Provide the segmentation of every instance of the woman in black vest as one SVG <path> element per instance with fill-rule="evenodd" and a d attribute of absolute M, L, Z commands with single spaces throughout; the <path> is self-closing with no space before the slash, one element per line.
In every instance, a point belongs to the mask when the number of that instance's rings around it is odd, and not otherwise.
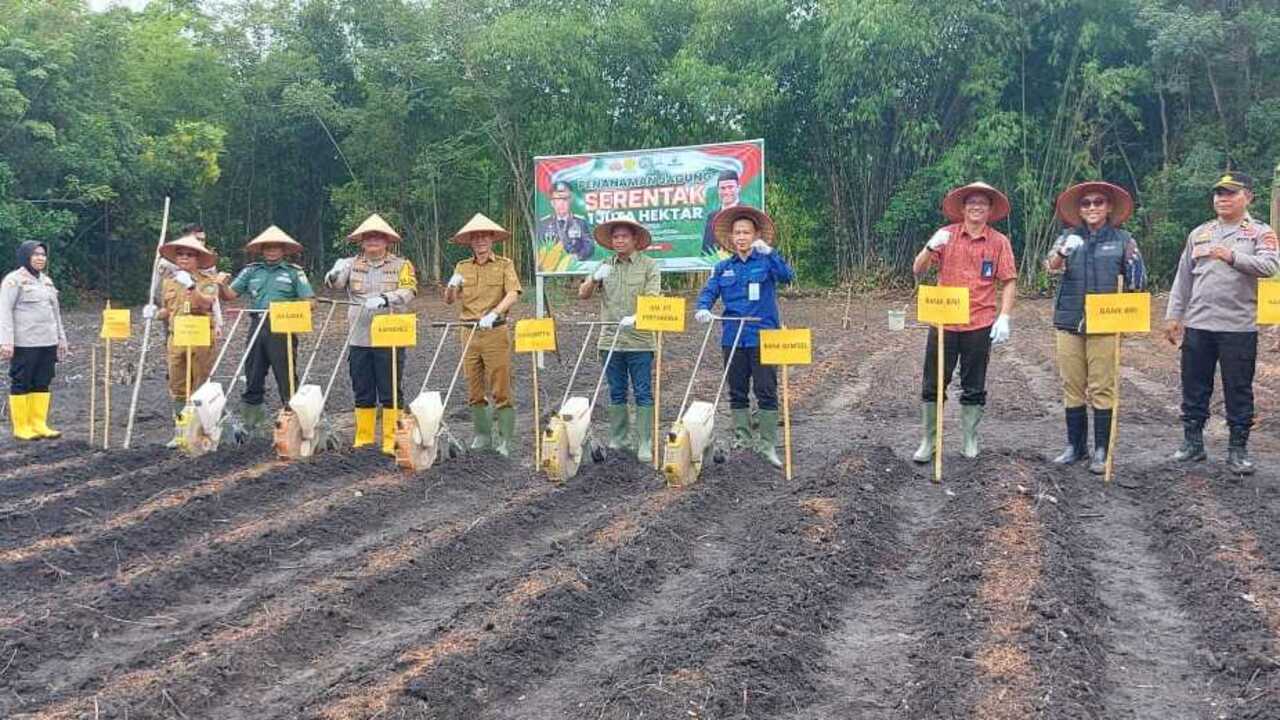
<path fill-rule="evenodd" d="M 1116 227 L 1128 220 L 1134 209 L 1132 198 L 1123 188 L 1104 182 L 1085 182 L 1070 187 L 1057 198 L 1056 216 L 1067 226 L 1054 243 L 1045 265 L 1051 274 L 1062 274 L 1055 300 L 1054 321 L 1058 364 L 1063 387 L 1068 446 L 1053 462 L 1066 466 L 1090 457 L 1087 445 L 1088 405 L 1092 405 L 1094 420 L 1094 447 L 1089 471 L 1101 475 L 1105 470 L 1116 379 L 1113 359 L 1117 335 L 1087 335 L 1085 324 L 1085 295 L 1092 293 L 1115 293 L 1121 275 L 1127 291 L 1141 290 L 1145 285 L 1145 268 L 1135 240 L 1129 233 Z"/>

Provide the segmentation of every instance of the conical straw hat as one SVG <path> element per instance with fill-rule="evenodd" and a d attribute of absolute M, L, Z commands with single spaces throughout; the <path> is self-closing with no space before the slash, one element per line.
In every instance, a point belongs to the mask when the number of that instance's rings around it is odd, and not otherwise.
<path fill-rule="evenodd" d="M 176 264 L 177 250 L 186 249 L 195 251 L 199 256 L 197 263 L 198 269 L 208 269 L 214 267 L 217 261 L 217 255 L 193 235 L 186 235 L 175 240 L 168 242 L 161 246 L 159 251 L 162 257 L 171 262 Z"/>
<path fill-rule="evenodd" d="M 732 241 L 732 226 L 735 221 L 742 218 L 748 218 L 754 221 L 760 237 L 772 247 L 776 245 L 776 227 L 770 216 L 759 209 L 749 206 L 737 206 L 719 211 L 715 217 L 713 227 L 713 233 L 719 245 L 729 252 L 734 252 Z"/>
<path fill-rule="evenodd" d="M 283 246 L 286 254 L 297 254 L 303 251 L 303 246 L 278 227 L 273 224 L 247 244 L 244 249 L 247 254 L 260 253 L 264 246 L 275 244 Z"/>
<path fill-rule="evenodd" d="M 390 242 L 400 242 L 402 238 L 379 214 L 374 213 L 357 227 L 357 229 L 347 236 L 350 241 L 357 242 L 361 242 L 363 234 L 378 233 L 387 237 Z"/>
<path fill-rule="evenodd" d="M 622 217 L 604 222 L 594 228 L 593 233 L 595 241 L 601 246 L 611 251 L 614 249 L 611 239 L 611 233 L 615 227 L 624 226 L 631 228 L 635 236 L 637 251 L 642 251 L 651 245 L 652 237 L 650 231 L 643 225 L 630 218 Z"/>
<path fill-rule="evenodd" d="M 1108 220 L 1113 227 L 1120 227 L 1132 216 L 1134 209 L 1133 199 L 1124 188 L 1104 181 L 1089 181 L 1072 186 L 1059 195 L 1055 207 L 1057 217 L 1072 228 L 1083 225 L 1079 204 L 1080 198 L 1087 194 L 1096 192 L 1108 197 L 1111 207 Z"/>
<path fill-rule="evenodd" d="M 954 189 L 945 196 L 942 203 L 942 213 L 949 220 L 956 223 L 964 221 L 964 200 L 973 193 L 983 193 L 990 199 L 991 207 L 988 223 L 994 223 L 1004 219 L 1010 214 L 1011 208 L 1008 198 L 993 186 L 983 182 L 975 182 Z"/>
<path fill-rule="evenodd" d="M 492 236 L 495 241 L 504 240 L 510 238 L 510 233 L 499 225 L 481 213 L 477 213 L 468 223 L 453 236 L 452 242 L 465 245 L 470 243 L 476 238 L 487 235 Z"/>

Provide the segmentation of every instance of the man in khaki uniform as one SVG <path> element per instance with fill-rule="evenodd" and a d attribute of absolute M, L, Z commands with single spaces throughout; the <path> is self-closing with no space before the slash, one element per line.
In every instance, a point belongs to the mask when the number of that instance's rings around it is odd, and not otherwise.
<path fill-rule="evenodd" d="M 473 257 L 458 263 L 446 289 L 445 302 L 450 305 L 460 299 L 462 304 L 460 319 L 465 322 L 476 322 L 477 326 L 464 362 L 475 436 L 471 448 L 476 450 L 492 448 L 505 457 L 510 455 L 510 441 L 514 434 L 515 411 L 511 400 L 511 346 L 506 324 L 506 314 L 517 300 L 522 289 L 512 261 L 494 254 L 492 248 L 493 242 L 509 239 L 510 233 L 483 215 L 477 214 L 453 237 L 453 242 L 471 246 Z M 494 410 L 491 414 L 487 395 L 491 396 Z"/>
<path fill-rule="evenodd" d="M 361 246 L 358 256 L 338 259 L 325 277 L 326 284 L 334 288 L 347 288 L 350 300 L 360 303 L 348 310 L 348 321 L 353 328 L 348 356 L 350 377 L 353 391 L 355 424 L 354 448 L 366 447 L 374 443 L 376 418 L 379 405 L 382 409 L 382 453 L 393 456 L 395 443 L 396 407 L 405 407 L 402 388 L 392 386 L 392 357 L 390 348 L 372 347 L 371 328 L 374 315 L 403 311 L 416 296 L 418 280 L 411 261 L 388 252 L 388 245 L 401 242 L 401 238 L 389 224 L 377 214 L 373 214 L 348 236 L 348 240 Z M 404 368 L 405 350 L 397 347 L 397 364 Z"/>
<path fill-rule="evenodd" d="M 205 317 L 211 324 L 211 339 L 221 336 L 221 317 L 219 301 L 219 279 L 216 269 L 217 256 L 194 234 L 187 234 L 160 247 L 160 254 L 173 268 L 161 283 L 160 305 L 149 305 L 143 308 L 144 317 L 154 317 L 166 322 L 168 329 L 167 365 L 169 392 L 173 406 L 175 435 L 165 446 L 171 449 L 179 447 L 183 429 L 183 412 L 188 400 L 188 385 L 187 348 L 175 346 L 173 342 L 174 318 L 189 315 Z M 190 387 L 192 392 L 208 379 L 214 355 L 213 344 L 207 347 L 191 347 Z"/>

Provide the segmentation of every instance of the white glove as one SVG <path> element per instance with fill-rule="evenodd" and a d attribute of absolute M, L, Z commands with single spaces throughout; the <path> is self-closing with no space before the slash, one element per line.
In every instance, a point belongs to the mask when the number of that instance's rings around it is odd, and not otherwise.
<path fill-rule="evenodd" d="M 354 264 L 354 258 L 339 258 L 334 264 L 329 272 L 325 276 L 326 283 L 332 285 L 342 273 L 348 270 Z"/>
<path fill-rule="evenodd" d="M 491 329 L 499 316 L 496 312 L 489 312 L 481 318 L 478 324 L 480 328 L 487 329 Z"/>
<path fill-rule="evenodd" d="M 448 287 L 457 288 L 461 288 L 464 284 L 464 277 L 459 273 L 455 273 L 450 279 L 448 283 Z"/>
<path fill-rule="evenodd" d="M 990 334 L 993 345 L 1001 344 L 1005 342 L 1009 339 L 1011 331 L 1009 315 L 1001 314 L 998 317 L 992 327 Z"/>
<path fill-rule="evenodd" d="M 154 318 L 158 310 L 157 306 L 153 304 L 149 304 L 143 307 L 142 312 L 144 319 L 149 320 Z"/>
<path fill-rule="evenodd" d="M 1062 257 L 1068 257 L 1077 249 L 1082 246 L 1084 242 L 1083 238 L 1075 234 L 1070 234 L 1065 240 L 1063 244 L 1058 251 Z"/>
<path fill-rule="evenodd" d="M 376 310 L 388 305 L 388 300 L 384 297 L 380 295 L 367 298 L 364 302 L 364 309 L 369 310 Z"/>
<path fill-rule="evenodd" d="M 173 274 L 172 278 L 186 289 L 190 289 L 195 286 L 195 282 L 191 275 L 187 271 L 179 270 Z"/>
<path fill-rule="evenodd" d="M 694 319 L 700 323 L 710 323 L 714 318 L 710 310 L 706 309 L 700 309 L 695 312 Z"/>
<path fill-rule="evenodd" d="M 773 250 L 771 246 L 765 241 L 763 239 L 757 238 L 752 244 L 752 249 L 753 249 L 761 254 L 766 255 L 771 254 Z"/>
<path fill-rule="evenodd" d="M 951 238 L 950 230 L 940 229 L 931 237 L 927 244 L 927 248 L 932 251 L 939 251 L 948 243 Z"/>
<path fill-rule="evenodd" d="M 593 282 L 601 282 L 611 274 L 612 269 L 612 265 L 602 262 L 597 265 L 597 267 L 592 275 Z"/>
<path fill-rule="evenodd" d="M 624 317 L 619 320 L 619 326 L 626 328 L 634 327 L 636 322 L 636 315 L 630 315 Z"/>

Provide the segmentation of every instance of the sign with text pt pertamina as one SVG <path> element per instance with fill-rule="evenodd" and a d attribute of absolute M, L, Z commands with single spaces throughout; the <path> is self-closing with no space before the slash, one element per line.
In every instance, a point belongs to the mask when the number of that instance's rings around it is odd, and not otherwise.
<path fill-rule="evenodd" d="M 764 365 L 807 365 L 812 363 L 812 337 L 811 330 L 807 328 L 789 328 L 787 329 L 759 330 L 760 354 L 760 362 Z"/>
<path fill-rule="evenodd" d="M 372 346 L 380 348 L 399 348 L 416 346 L 417 317 L 413 314 L 385 314 L 375 316 L 371 321 L 370 337 Z"/>
<path fill-rule="evenodd" d="M 964 287 L 932 286 L 921 285 L 918 289 L 917 318 L 920 323 L 932 325 L 966 325 L 970 322 L 969 289 Z"/>
<path fill-rule="evenodd" d="M 637 298 L 636 313 L 636 329 L 644 331 L 678 333 L 685 332 L 685 299 L 678 297 L 654 296 L 642 296 Z"/>
<path fill-rule="evenodd" d="M 526 353 L 548 351 L 553 351 L 557 350 L 555 322 L 553 318 L 546 318 L 538 319 L 530 318 L 517 321 L 515 328 L 515 351 L 519 353 Z"/>
<path fill-rule="evenodd" d="M 295 334 L 312 332 L 312 323 L 311 302 L 303 300 L 304 301 L 287 301 L 271 302 L 269 310 L 270 331 L 277 334 Z"/>
<path fill-rule="evenodd" d="M 100 339 L 109 340 L 127 340 L 131 333 L 131 318 L 129 309 L 103 309 L 102 314 L 102 325 L 100 333 Z"/>
<path fill-rule="evenodd" d="M 1089 293 L 1085 299 L 1085 322 L 1087 334 L 1146 333 L 1150 330 L 1151 314 L 1151 297 L 1149 293 Z"/>
<path fill-rule="evenodd" d="M 1258 324 L 1263 325 L 1280 325 L 1280 277 L 1269 280 L 1258 282 Z"/>

